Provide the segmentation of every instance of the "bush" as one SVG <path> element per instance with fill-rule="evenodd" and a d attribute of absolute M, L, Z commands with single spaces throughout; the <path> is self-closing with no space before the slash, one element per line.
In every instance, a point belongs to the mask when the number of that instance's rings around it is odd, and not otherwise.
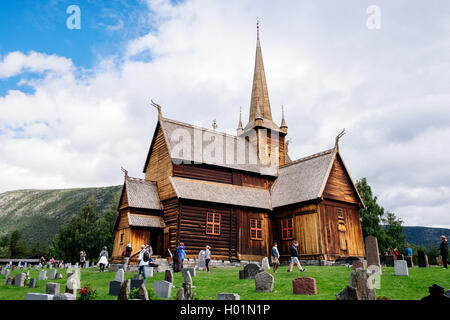
<path fill-rule="evenodd" d="M 78 293 L 79 293 L 77 300 L 93 300 L 96 298 L 97 294 L 96 290 L 92 288 L 90 284 L 88 283 L 87 283 L 84 288 L 79 289 Z"/>
<path fill-rule="evenodd" d="M 129 294 L 129 299 L 136 299 L 139 289 L 140 288 L 135 288 L 131 290 Z"/>

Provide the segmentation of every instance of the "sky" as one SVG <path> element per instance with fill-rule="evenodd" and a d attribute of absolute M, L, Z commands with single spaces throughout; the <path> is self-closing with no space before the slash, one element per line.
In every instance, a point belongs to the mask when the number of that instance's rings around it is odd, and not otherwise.
<path fill-rule="evenodd" d="M 331 148 L 338 133 L 345 127 L 346 133 L 340 140 L 340 151 L 354 181 L 366 177 L 380 204 L 403 220 L 404 224 L 450 228 L 450 1 L 431 1 L 323 0 L 319 1 L 193 0 L 78 1 L 55 0 L 45 1 L 0 1 L 0 192 L 22 189 L 48 189 L 118 185 L 123 183 L 122 167 L 126 168 L 131 176 L 143 178 L 143 167 L 157 119 L 157 113 L 150 103 L 151 98 L 162 106 L 163 116 L 190 123 L 201 123 L 208 128 L 216 118 L 219 131 L 236 131 L 241 106 L 245 126 L 249 111 L 256 42 L 256 17 L 260 19 L 260 36 L 273 119 L 279 124 L 283 104 L 290 140 L 289 155 L 295 159 Z M 74 12 L 66 9 L 74 5 L 79 7 L 79 29 L 70 27 L 74 22 Z"/>

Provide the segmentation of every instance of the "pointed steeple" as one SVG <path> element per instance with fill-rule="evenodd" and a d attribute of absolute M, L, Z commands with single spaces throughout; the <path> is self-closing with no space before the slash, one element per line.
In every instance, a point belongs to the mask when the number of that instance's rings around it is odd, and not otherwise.
<path fill-rule="evenodd" d="M 240 135 L 243 131 L 242 116 L 242 107 L 240 107 L 240 114 L 238 126 L 237 131 L 237 135 Z"/>
<path fill-rule="evenodd" d="M 256 119 L 258 103 L 259 103 L 260 107 L 261 114 L 263 119 L 272 120 L 271 110 L 270 105 L 268 91 L 265 74 L 262 53 L 259 36 L 259 20 L 257 20 L 257 41 L 253 82 L 250 107 L 249 122 L 251 122 Z"/>
<path fill-rule="evenodd" d="M 286 134 L 287 134 L 287 128 L 288 128 L 286 124 L 284 113 L 284 107 L 282 104 L 282 118 L 280 127 L 281 131 L 282 132 Z"/>

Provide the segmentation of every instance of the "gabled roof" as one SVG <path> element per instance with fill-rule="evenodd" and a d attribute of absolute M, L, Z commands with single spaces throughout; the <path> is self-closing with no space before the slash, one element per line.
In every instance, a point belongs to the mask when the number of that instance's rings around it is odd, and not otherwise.
<path fill-rule="evenodd" d="M 173 120 L 162 117 L 158 122 L 143 170 L 144 173 L 150 159 L 150 154 L 159 128 L 162 129 L 164 137 L 172 162 L 177 163 L 201 163 L 261 174 L 269 176 L 277 176 L 277 168 L 262 165 L 259 161 L 255 147 L 244 137 L 235 136 Z M 221 146 L 222 154 L 217 155 L 215 159 L 209 152 L 215 142 L 217 146 Z M 231 148 L 235 152 L 228 152 Z M 242 148 L 246 152 L 239 152 Z M 231 159 L 226 157 L 231 155 Z"/>
<path fill-rule="evenodd" d="M 279 173 L 277 178 L 271 189 L 272 207 L 275 208 L 297 203 L 313 200 L 321 198 L 330 175 L 331 170 L 336 157 L 339 157 L 350 180 L 353 188 L 357 195 L 363 207 L 364 204 L 354 183 L 341 157 L 337 148 L 333 148 L 328 150 L 305 157 L 291 162 L 279 168 Z"/>
<path fill-rule="evenodd" d="M 271 209 L 270 194 L 268 190 L 221 183 L 204 181 L 177 177 L 169 177 L 178 198 L 226 204 L 233 205 L 266 209 Z"/>
<path fill-rule="evenodd" d="M 128 213 L 128 218 L 129 224 L 130 226 L 139 227 L 147 227 L 160 228 L 164 228 L 165 226 L 164 220 L 163 217 L 159 216 L 145 215 L 134 214 Z"/>
<path fill-rule="evenodd" d="M 138 208 L 142 209 L 161 210 L 163 209 L 160 200 L 156 183 L 140 179 L 125 176 L 124 187 L 122 191 L 122 197 L 125 192 L 128 202 L 128 207 Z"/>
<path fill-rule="evenodd" d="M 331 149 L 316 154 L 293 161 L 279 168 L 279 174 L 277 179 L 271 189 L 272 201 L 273 208 L 320 198 L 324 185 L 325 185 L 335 157 L 335 149 Z"/>

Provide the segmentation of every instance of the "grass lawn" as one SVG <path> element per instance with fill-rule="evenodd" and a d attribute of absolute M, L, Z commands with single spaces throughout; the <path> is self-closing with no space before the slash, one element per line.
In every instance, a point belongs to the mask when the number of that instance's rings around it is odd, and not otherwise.
<path fill-rule="evenodd" d="M 276 273 L 269 271 L 275 277 L 274 289 L 272 293 L 256 293 L 254 280 L 239 280 L 239 268 L 212 268 L 210 275 L 203 271 L 197 271 L 197 276 L 193 278 L 195 297 L 200 300 L 215 300 L 217 293 L 238 293 L 243 300 L 335 300 L 335 294 L 339 293 L 349 282 L 351 268 L 337 266 L 331 267 L 308 266 L 306 273 L 301 273 L 296 269 L 291 273 L 286 272 L 287 267 L 280 267 Z M 441 267 L 419 268 L 409 268 L 409 277 L 398 277 L 394 275 L 394 267 L 384 267 L 381 279 L 381 288 L 376 291 L 377 297 L 385 296 L 393 300 L 418 300 L 428 295 L 428 287 L 436 283 L 448 290 L 450 286 L 450 270 L 445 270 Z M 92 268 L 87 270 L 83 269 L 81 279 L 82 286 L 89 282 L 93 288 L 97 290 L 99 300 L 115 300 L 118 298 L 108 295 L 110 281 L 114 280 L 115 272 L 109 272 L 99 273 L 98 269 Z M 37 281 L 37 288 L 31 289 L 27 287 L 4 286 L 5 277 L 0 274 L 0 300 L 24 300 L 27 292 L 45 293 L 45 282 L 57 282 L 61 284 L 61 291 L 65 290 L 66 270 L 61 269 L 64 278 L 60 280 Z M 316 278 L 318 294 L 311 296 L 293 295 L 292 290 L 292 280 L 302 276 Z M 182 286 L 182 273 L 174 273 L 174 285 L 177 287 L 172 290 L 172 299 L 175 298 L 177 290 Z M 154 278 L 147 278 L 147 288 L 151 288 L 153 281 L 164 280 L 164 272 L 154 273 Z M 30 277 L 38 278 L 39 272 L 30 270 Z M 135 273 L 127 272 L 124 277 L 131 280 Z M 19 273 L 16 269 L 11 275 Z"/>

